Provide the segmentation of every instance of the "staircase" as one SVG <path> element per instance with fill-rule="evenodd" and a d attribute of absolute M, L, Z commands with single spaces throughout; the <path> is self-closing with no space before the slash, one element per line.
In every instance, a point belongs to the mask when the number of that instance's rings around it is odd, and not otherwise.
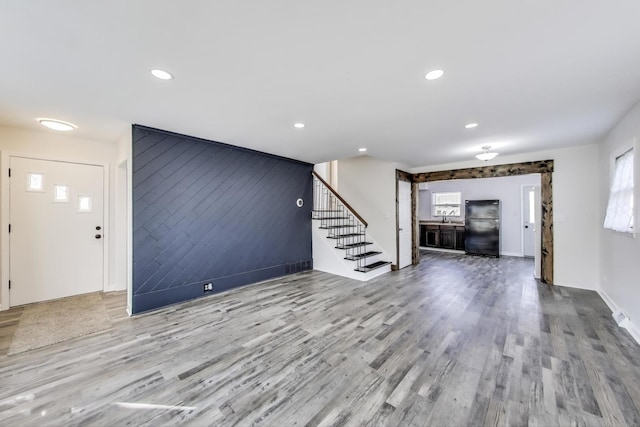
<path fill-rule="evenodd" d="M 316 261 L 316 245 L 314 241 L 314 267 L 326 266 L 318 269 L 363 280 L 368 280 L 390 270 L 390 262 L 379 259 L 384 255 L 382 251 L 376 249 L 377 245 L 366 234 L 368 224 L 362 217 L 315 172 L 313 172 L 314 188 L 314 203 L 312 213 L 312 219 L 316 221 L 317 230 L 328 240 L 333 251 L 338 258 L 342 258 L 343 262 L 335 262 L 335 264 L 342 264 L 342 266 L 335 265 L 336 271 L 328 271 L 327 262 Z M 346 267 L 350 265 L 355 274 L 341 274 L 339 270 Z M 324 254 L 323 260 L 332 256 Z"/>

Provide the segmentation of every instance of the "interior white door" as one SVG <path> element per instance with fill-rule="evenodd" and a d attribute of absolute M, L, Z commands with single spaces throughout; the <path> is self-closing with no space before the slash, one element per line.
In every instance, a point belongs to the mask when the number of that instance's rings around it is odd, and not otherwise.
<path fill-rule="evenodd" d="M 398 228 L 399 242 L 399 268 L 403 268 L 412 264 L 412 226 L 411 203 L 411 183 L 404 181 L 399 181 L 398 196 Z"/>
<path fill-rule="evenodd" d="M 536 212 L 537 212 L 536 206 L 535 187 L 524 187 L 522 192 L 523 196 L 523 255 L 526 257 L 535 257 L 535 235 L 537 224 Z"/>
<path fill-rule="evenodd" d="M 101 166 L 10 156 L 11 176 L 10 180 L 9 249 L 10 305 L 14 306 L 103 290 L 103 234 L 103 167 Z"/>

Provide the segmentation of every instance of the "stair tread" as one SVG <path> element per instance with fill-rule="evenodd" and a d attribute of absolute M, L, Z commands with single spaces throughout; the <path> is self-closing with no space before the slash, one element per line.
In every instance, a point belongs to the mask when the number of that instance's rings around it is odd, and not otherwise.
<path fill-rule="evenodd" d="M 364 246 L 372 244 L 371 242 L 356 242 L 358 243 L 344 244 L 336 246 L 337 249 L 349 249 L 357 247 Z"/>
<path fill-rule="evenodd" d="M 369 257 L 383 253 L 379 251 L 369 251 L 361 254 L 351 255 L 346 256 L 344 259 L 354 261 L 358 259 L 361 259 Z"/>
<path fill-rule="evenodd" d="M 352 237 L 363 236 L 366 234 L 364 233 L 348 233 L 350 234 L 346 234 L 331 236 L 327 236 L 327 238 L 332 239 L 336 239 Z"/>
<path fill-rule="evenodd" d="M 345 219 L 349 219 L 349 217 L 315 217 L 311 219 L 320 220 L 332 220 Z"/>
<path fill-rule="evenodd" d="M 383 261 L 378 261 L 371 264 L 367 265 L 363 267 L 356 268 L 355 271 L 361 272 L 365 273 L 384 266 L 387 265 L 391 264 L 391 262 Z"/>
<path fill-rule="evenodd" d="M 321 210 L 316 209 L 313 209 L 312 212 L 325 212 L 323 213 L 334 212 L 340 213 L 343 211 L 339 210 L 325 210 L 319 209 Z"/>
<path fill-rule="evenodd" d="M 318 228 L 321 229 L 329 229 L 346 228 L 352 228 L 358 226 L 356 225 L 334 225 L 332 226 L 322 226 Z"/>

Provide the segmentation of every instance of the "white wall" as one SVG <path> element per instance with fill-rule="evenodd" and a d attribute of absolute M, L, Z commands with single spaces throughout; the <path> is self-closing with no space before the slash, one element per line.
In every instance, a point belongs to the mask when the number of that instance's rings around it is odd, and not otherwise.
<path fill-rule="evenodd" d="M 116 169 L 118 161 L 118 144 L 114 142 L 103 142 L 76 138 L 52 131 L 44 131 L 40 132 L 7 127 L 0 127 L 0 150 L 4 153 L 30 155 L 83 162 L 107 163 L 109 170 L 109 223 L 105 225 L 105 231 L 108 235 L 109 245 L 109 259 L 107 267 L 109 282 L 104 290 L 124 289 L 125 284 L 111 282 L 117 278 L 116 271 L 116 258 L 118 254 L 116 250 L 116 214 L 117 204 L 113 202 L 116 198 L 117 187 L 116 182 Z M 6 173 L 0 173 L 0 180 L 6 180 Z M 0 287 L 4 288 L 7 284 L 3 283 Z"/>
<path fill-rule="evenodd" d="M 601 256 L 600 277 L 601 291 L 604 295 L 606 300 L 620 310 L 627 314 L 634 326 L 636 340 L 640 339 L 640 273 L 640 239 L 633 237 L 629 234 L 606 230 L 602 227 L 608 196 L 611 168 L 611 158 L 617 154 L 623 149 L 635 145 L 634 157 L 635 161 L 635 191 L 634 200 L 636 200 L 636 229 L 640 224 L 638 217 L 638 202 L 640 195 L 640 104 L 637 104 L 611 131 L 599 148 L 599 164 L 602 171 L 602 179 L 598 190 L 600 202 L 597 210 L 598 216 L 598 230 L 601 237 Z"/>
<path fill-rule="evenodd" d="M 314 166 L 314 170 L 321 178 L 327 182 L 329 182 L 330 177 L 329 176 L 329 167 L 330 163 L 328 162 L 323 162 L 325 163 L 315 164 Z"/>
<path fill-rule="evenodd" d="M 554 245 L 554 284 L 596 290 L 599 286 L 600 271 L 599 267 L 600 251 L 601 207 L 599 190 L 600 174 L 599 148 L 597 143 L 585 146 L 552 150 L 509 156 L 499 156 L 488 162 L 482 162 L 475 160 L 451 164 L 445 164 L 411 169 L 412 173 L 457 169 L 482 166 L 553 159 L 555 168 L 553 175 Z"/>
<path fill-rule="evenodd" d="M 466 179 L 428 182 L 428 190 L 421 190 L 419 196 L 419 219 L 439 221 L 441 217 L 435 218 L 431 216 L 431 193 L 436 192 L 460 191 L 462 195 L 462 203 L 461 216 L 447 218 L 453 221 L 464 221 L 464 200 L 481 200 L 496 199 L 501 201 L 501 218 L 500 251 L 501 255 L 522 256 L 522 186 L 540 186 L 540 174 L 518 176 L 477 179 Z"/>
<path fill-rule="evenodd" d="M 360 156 L 338 161 L 338 175 L 339 193 L 368 223 L 367 233 L 372 236 L 386 253 L 391 255 L 392 259 L 386 260 L 397 264 L 396 253 L 396 169 L 409 170 L 406 166 L 398 163 L 386 162 L 367 156 Z"/>

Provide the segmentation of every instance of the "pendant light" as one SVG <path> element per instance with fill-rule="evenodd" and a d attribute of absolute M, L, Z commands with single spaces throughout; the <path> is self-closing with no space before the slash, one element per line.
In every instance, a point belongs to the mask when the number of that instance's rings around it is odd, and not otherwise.
<path fill-rule="evenodd" d="M 483 152 L 474 156 L 478 159 L 483 161 L 487 161 L 492 159 L 496 157 L 498 154 L 497 152 L 490 152 L 491 146 L 483 146 L 482 148 Z"/>

